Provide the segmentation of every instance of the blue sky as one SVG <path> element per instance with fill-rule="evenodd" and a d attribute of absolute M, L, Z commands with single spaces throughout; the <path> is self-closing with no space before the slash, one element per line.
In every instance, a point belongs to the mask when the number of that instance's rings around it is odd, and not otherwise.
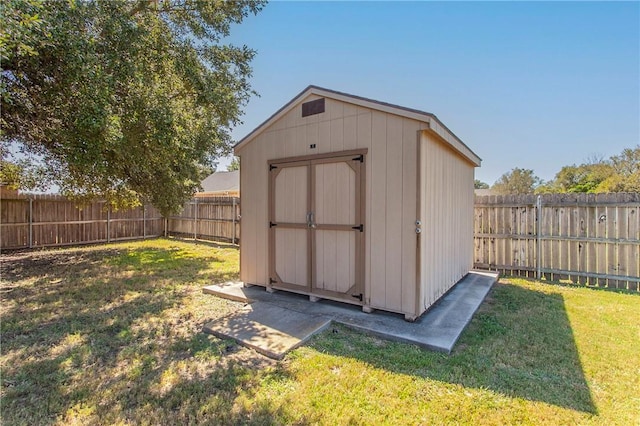
<path fill-rule="evenodd" d="M 257 49 L 252 84 L 261 97 L 254 97 L 245 108 L 244 123 L 233 130 L 234 139 L 239 140 L 310 84 L 434 113 L 484 160 L 482 167 L 476 170 L 476 177 L 491 184 L 503 173 L 515 167 L 532 168 L 539 177 L 548 180 L 564 165 L 583 162 L 594 156 L 608 157 L 640 143 L 640 2 L 272 2 L 260 13 L 233 27 L 229 42 Z"/>

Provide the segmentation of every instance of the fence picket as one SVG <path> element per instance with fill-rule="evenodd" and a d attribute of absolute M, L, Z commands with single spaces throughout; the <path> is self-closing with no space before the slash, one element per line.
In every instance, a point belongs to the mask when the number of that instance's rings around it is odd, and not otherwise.
<path fill-rule="evenodd" d="M 595 286 L 639 290 L 640 278 L 640 193 L 616 193 L 611 194 L 549 194 L 541 195 L 537 204 L 536 196 L 476 196 L 475 207 L 476 231 L 474 260 L 476 268 L 493 269 L 506 274 L 527 275 L 536 270 L 536 275 L 549 280 L 567 280 Z M 492 247 L 505 247 L 505 250 L 487 250 L 483 245 L 490 238 Z"/>

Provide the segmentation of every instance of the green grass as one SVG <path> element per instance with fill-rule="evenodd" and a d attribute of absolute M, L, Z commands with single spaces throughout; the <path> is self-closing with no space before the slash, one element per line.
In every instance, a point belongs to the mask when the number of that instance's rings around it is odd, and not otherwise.
<path fill-rule="evenodd" d="M 201 286 L 237 278 L 238 250 L 232 246 L 188 243 L 167 239 L 2 255 L 1 320 L 1 424 L 481 424 L 640 424 L 640 295 L 514 279 L 500 280 L 450 356 L 429 352 L 410 345 L 388 342 L 335 325 L 277 363 L 239 346 L 201 333 L 203 323 L 231 312 L 241 305 L 202 294 Z"/>

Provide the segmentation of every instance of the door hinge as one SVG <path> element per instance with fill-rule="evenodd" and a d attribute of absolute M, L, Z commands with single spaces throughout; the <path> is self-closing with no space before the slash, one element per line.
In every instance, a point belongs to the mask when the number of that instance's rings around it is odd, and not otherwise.
<path fill-rule="evenodd" d="M 352 227 L 352 229 L 356 230 L 360 230 L 358 231 L 363 232 L 364 228 L 363 224 L 358 225 L 360 226 L 356 226 Z"/>
<path fill-rule="evenodd" d="M 361 293 L 359 294 L 352 294 L 351 296 L 354 298 L 359 299 L 362 303 L 363 299 L 363 294 Z"/>
<path fill-rule="evenodd" d="M 270 277 L 269 279 L 269 283 L 270 285 L 272 284 L 276 284 L 277 282 L 276 280 Z"/>
<path fill-rule="evenodd" d="M 360 154 L 362 155 L 357 156 L 359 157 L 352 158 L 353 161 L 358 161 L 362 163 L 363 163 L 364 159 L 364 155 Z"/>
<path fill-rule="evenodd" d="M 277 225 L 277 223 L 274 223 L 270 221 L 269 224 L 269 226 L 270 228 L 278 226 Z"/>
<path fill-rule="evenodd" d="M 273 171 L 272 170 L 277 168 L 278 167 L 272 164 L 270 164 L 269 167 L 269 171 Z"/>

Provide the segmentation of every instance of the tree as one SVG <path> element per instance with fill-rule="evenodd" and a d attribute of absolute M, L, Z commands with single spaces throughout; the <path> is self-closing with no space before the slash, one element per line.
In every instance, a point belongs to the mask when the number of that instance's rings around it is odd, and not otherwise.
<path fill-rule="evenodd" d="M 536 193 L 562 193 L 581 192 L 591 193 L 614 192 L 640 192 L 640 146 L 635 147 L 624 149 L 620 155 L 613 156 L 608 159 L 593 157 L 580 165 L 564 166 L 555 176 L 553 180 L 537 187 Z"/>
<path fill-rule="evenodd" d="M 608 161 L 603 160 L 597 163 L 565 166 L 555 175 L 554 180 L 546 184 L 543 192 L 540 188 L 537 192 L 576 193 L 587 193 L 600 192 L 600 184 L 615 173 Z"/>
<path fill-rule="evenodd" d="M 510 171 L 502 175 L 493 185 L 491 189 L 498 194 L 526 194 L 533 193 L 537 185 L 541 184 L 541 180 L 536 176 L 534 174 L 533 170 L 527 169 L 515 168 Z"/>
<path fill-rule="evenodd" d="M 474 185 L 474 189 L 489 189 L 490 186 L 486 183 L 480 180 L 476 179 L 475 178 Z"/>
<path fill-rule="evenodd" d="M 47 180 L 46 170 L 41 167 L 35 167 L 26 160 L 22 159 L 14 162 L 0 160 L 0 184 L 6 185 L 13 190 L 17 190 L 25 187 L 38 190 L 43 190 L 47 188 L 42 184 Z"/>
<path fill-rule="evenodd" d="M 611 166 L 614 173 L 600 184 L 599 189 L 603 192 L 640 192 L 640 144 L 634 148 L 630 148 L 624 149 L 620 155 L 611 157 Z"/>
<path fill-rule="evenodd" d="M 227 167 L 227 171 L 236 171 L 240 169 L 240 165 L 239 158 L 234 156 L 233 160 L 231 162 Z"/>
<path fill-rule="evenodd" d="M 238 24 L 251 13 L 256 14 L 264 6 L 262 1 L 213 2 L 192 0 L 78 1 L 4 0 L 2 9 L 4 33 L 0 36 L 2 145 L 16 147 L 21 154 L 40 156 L 51 180 L 66 195 L 82 199 L 105 197 L 115 208 L 137 205 L 141 198 L 152 203 L 165 214 L 175 211 L 195 192 L 217 157 L 230 153 L 230 128 L 239 122 L 242 107 L 253 93 L 248 80 L 251 75 L 250 61 L 256 53 L 249 48 L 220 44 L 221 38 L 229 35 L 231 24 Z M 3 149 L 3 161 L 13 161 L 5 155 L 9 150 Z"/>

